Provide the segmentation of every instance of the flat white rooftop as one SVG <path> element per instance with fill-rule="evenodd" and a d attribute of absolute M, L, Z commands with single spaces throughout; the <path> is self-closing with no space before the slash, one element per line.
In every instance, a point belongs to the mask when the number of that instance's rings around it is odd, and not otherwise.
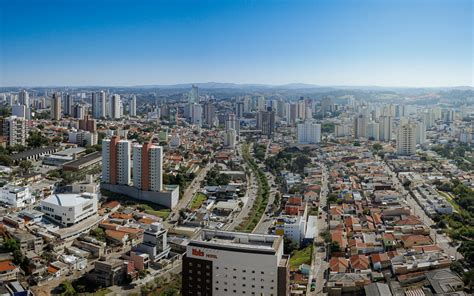
<path fill-rule="evenodd" d="M 70 194 L 53 194 L 43 200 L 43 202 L 51 204 L 60 206 L 69 207 L 80 205 L 85 203 L 96 197 L 96 195 L 95 194 L 85 193 L 78 194 L 74 193 Z"/>

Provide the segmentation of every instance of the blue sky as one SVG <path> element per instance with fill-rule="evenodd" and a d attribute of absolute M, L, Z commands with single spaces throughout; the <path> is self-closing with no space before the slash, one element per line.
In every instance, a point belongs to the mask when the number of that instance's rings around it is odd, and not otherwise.
<path fill-rule="evenodd" d="M 95 85 L 125 85 L 166 84 L 215 81 L 220 82 L 280 84 L 300 82 L 322 85 L 438 86 L 473 85 L 474 58 L 473 5 L 471 0 L 337 0 L 319 1 L 277 0 L 153 1 L 97 0 L 93 1 L 65 0 L 44 1 L 0 0 L 0 86 Z"/>

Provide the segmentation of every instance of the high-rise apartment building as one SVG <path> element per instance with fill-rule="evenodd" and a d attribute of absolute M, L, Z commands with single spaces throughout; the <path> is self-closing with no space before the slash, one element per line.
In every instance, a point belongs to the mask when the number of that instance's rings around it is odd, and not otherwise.
<path fill-rule="evenodd" d="M 28 108 L 30 105 L 29 93 L 25 90 L 23 90 L 19 92 L 19 103 L 20 105 L 24 105 Z"/>
<path fill-rule="evenodd" d="M 354 137 L 357 138 L 367 138 L 367 130 L 368 118 L 364 115 L 361 114 L 354 119 Z"/>
<path fill-rule="evenodd" d="M 265 111 L 260 111 L 257 115 L 257 129 L 261 130 L 263 135 L 270 137 L 272 136 L 275 130 L 275 112 L 270 108 L 269 108 Z"/>
<path fill-rule="evenodd" d="M 78 119 L 83 119 L 85 115 L 86 111 L 85 106 L 80 104 L 74 104 L 72 108 L 72 114 L 71 114 L 73 118 Z"/>
<path fill-rule="evenodd" d="M 237 137 L 239 135 L 240 131 L 240 122 L 237 117 L 236 114 L 232 113 L 230 113 L 229 115 L 228 113 L 225 123 L 225 130 L 228 131 L 229 129 L 233 129 L 236 133 Z"/>
<path fill-rule="evenodd" d="M 300 144 L 313 144 L 320 143 L 321 139 L 321 126 L 322 125 L 306 121 L 308 122 L 300 123 L 297 126 L 297 143 Z"/>
<path fill-rule="evenodd" d="M 65 116 L 66 115 L 71 116 L 73 112 L 73 104 L 74 102 L 72 94 L 66 93 L 64 95 L 63 93 L 64 103 L 64 108 L 63 112 Z"/>
<path fill-rule="evenodd" d="M 323 115 L 323 117 L 327 115 L 327 113 L 332 112 L 333 106 L 333 102 L 331 98 L 327 97 L 326 97 L 321 100 L 321 111 Z"/>
<path fill-rule="evenodd" d="M 224 134 L 224 146 L 227 148 L 234 149 L 236 144 L 236 139 L 237 135 L 235 130 L 231 128 L 227 130 L 226 131 Z"/>
<path fill-rule="evenodd" d="M 129 115 L 132 117 L 136 117 L 136 112 L 137 106 L 136 97 L 137 96 L 133 95 L 130 100 L 129 109 Z"/>
<path fill-rule="evenodd" d="M 114 185 L 120 184 L 125 185 L 129 185 L 131 182 L 131 170 L 130 172 L 131 164 L 130 160 L 131 158 L 131 145 L 130 141 L 122 140 L 117 136 L 113 136 L 112 138 L 102 140 L 102 182 Z"/>
<path fill-rule="evenodd" d="M 238 118 L 242 118 L 245 111 L 244 106 L 244 102 L 242 101 L 238 101 L 240 102 L 236 102 L 235 108 L 235 112 Z"/>
<path fill-rule="evenodd" d="M 113 94 L 111 100 L 111 118 L 114 119 L 120 119 L 121 115 L 121 102 L 120 95 L 116 94 Z"/>
<path fill-rule="evenodd" d="M 2 135 L 5 139 L 8 146 L 20 145 L 25 146 L 28 135 L 28 129 L 27 122 L 24 118 L 13 116 L 1 119 Z"/>
<path fill-rule="evenodd" d="M 201 126 L 202 124 L 202 119 L 203 109 L 201 105 L 199 104 L 191 104 L 190 107 L 190 120 L 191 124 L 196 124 L 194 125 Z"/>
<path fill-rule="evenodd" d="M 380 141 L 384 141 L 385 142 L 390 141 L 392 137 L 393 127 L 393 118 L 390 116 L 380 116 L 379 119 L 379 124 L 380 132 L 379 130 Z"/>
<path fill-rule="evenodd" d="M 106 116 L 106 94 L 103 90 L 99 92 L 93 92 L 92 95 L 92 117 L 98 119 L 107 117 Z"/>
<path fill-rule="evenodd" d="M 51 112 L 51 116 L 52 120 L 61 120 L 61 97 L 59 93 L 55 92 L 52 97 Z"/>
<path fill-rule="evenodd" d="M 204 118 L 203 123 L 209 127 L 215 126 L 214 125 L 214 124 L 216 117 L 216 109 L 214 105 L 211 101 L 208 101 L 203 104 L 203 116 Z"/>
<path fill-rule="evenodd" d="M 234 295 L 253 295 L 284 296 L 289 295 L 289 258 L 283 254 L 283 237 L 275 235 L 252 234 L 211 230 L 203 230 L 200 238 L 191 240 L 187 246 L 186 253 L 183 258 L 182 271 L 182 290 L 183 296 L 194 295 L 217 295 L 221 296 Z"/>
<path fill-rule="evenodd" d="M 97 130 L 96 124 L 96 120 L 89 117 L 91 116 L 87 115 L 86 115 L 83 117 L 84 118 L 79 120 L 79 129 L 86 131 L 92 132 L 96 132 Z"/>
<path fill-rule="evenodd" d="M 192 85 L 192 88 L 189 94 L 188 101 L 188 103 L 192 104 L 199 103 L 199 94 L 198 87 L 196 85 Z"/>
<path fill-rule="evenodd" d="M 163 175 L 163 148 L 160 146 L 156 146 L 149 142 L 147 142 L 142 145 L 133 145 L 133 181 L 134 187 L 144 191 L 162 191 L 163 187 L 162 181 Z"/>
<path fill-rule="evenodd" d="M 397 138 L 397 154 L 402 155 L 414 155 L 416 152 L 416 131 L 417 127 L 416 124 L 408 122 L 410 123 L 404 123 L 399 126 Z"/>
<path fill-rule="evenodd" d="M 379 132 L 380 126 L 379 128 L 379 123 L 371 121 L 367 125 L 367 137 L 369 140 L 378 141 L 380 140 Z"/>

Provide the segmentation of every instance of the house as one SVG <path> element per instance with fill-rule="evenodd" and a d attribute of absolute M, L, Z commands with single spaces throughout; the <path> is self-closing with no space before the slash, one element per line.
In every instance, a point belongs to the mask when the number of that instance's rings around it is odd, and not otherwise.
<path fill-rule="evenodd" d="M 371 254 L 370 257 L 372 263 L 373 269 L 379 271 L 390 267 L 391 266 L 391 262 L 389 257 L 387 253 L 378 253 L 376 254 Z"/>
<path fill-rule="evenodd" d="M 342 257 L 332 257 L 330 260 L 329 264 L 331 273 L 344 273 L 348 272 L 349 268 L 349 261 L 346 259 Z"/>
<path fill-rule="evenodd" d="M 405 248 L 410 248 L 415 246 L 428 245 L 432 245 L 433 243 L 430 237 L 429 236 L 419 235 L 406 235 L 401 237 L 401 240 Z"/>
<path fill-rule="evenodd" d="M 0 261 L 0 282 L 4 282 L 9 281 L 16 280 L 19 272 L 19 269 L 15 266 L 11 260 L 3 260 L 5 261 Z"/>
<path fill-rule="evenodd" d="M 350 258 L 351 269 L 356 272 L 370 272 L 370 266 L 369 259 L 367 256 L 363 255 L 352 255 Z"/>

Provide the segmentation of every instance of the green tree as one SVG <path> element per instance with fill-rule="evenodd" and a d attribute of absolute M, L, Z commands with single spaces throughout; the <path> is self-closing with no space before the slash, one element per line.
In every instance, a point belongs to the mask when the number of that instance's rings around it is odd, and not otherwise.
<path fill-rule="evenodd" d="M 375 143 L 374 145 L 373 143 L 372 149 L 376 152 L 380 151 L 383 147 L 382 146 L 380 143 Z"/>
<path fill-rule="evenodd" d="M 60 286 L 62 293 L 59 295 L 66 296 L 74 296 L 78 295 L 78 294 L 75 289 L 71 283 L 72 282 L 67 281 L 63 281 Z"/>
<path fill-rule="evenodd" d="M 22 160 L 19 164 L 19 166 L 23 171 L 25 174 L 29 173 L 31 169 L 33 166 L 32 162 L 27 160 Z"/>

